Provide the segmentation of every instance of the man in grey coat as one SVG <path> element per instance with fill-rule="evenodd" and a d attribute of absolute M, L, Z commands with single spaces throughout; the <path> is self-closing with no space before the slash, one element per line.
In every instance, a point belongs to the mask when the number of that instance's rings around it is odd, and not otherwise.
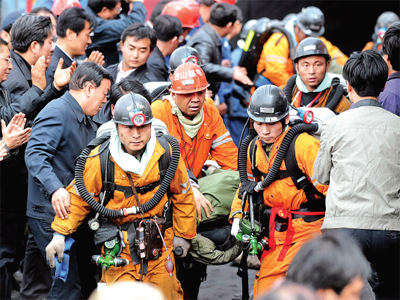
<path fill-rule="evenodd" d="M 388 74 L 388 68 L 382 57 L 372 49 L 359 53 L 353 53 L 344 66 L 343 75 L 346 81 L 350 99 L 354 105 L 352 109 L 326 121 L 323 125 L 321 139 L 321 146 L 314 165 L 316 179 L 322 184 L 330 184 L 326 199 L 326 214 L 322 229 L 327 230 L 343 231 L 358 241 L 366 257 L 378 273 L 378 281 L 372 287 L 378 299 L 399 299 L 400 219 L 400 118 L 384 109 L 378 101 L 379 93 L 383 90 Z"/>

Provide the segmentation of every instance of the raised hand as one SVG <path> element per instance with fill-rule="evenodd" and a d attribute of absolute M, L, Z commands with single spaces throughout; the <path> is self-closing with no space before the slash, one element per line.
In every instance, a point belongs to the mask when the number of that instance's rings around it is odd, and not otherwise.
<path fill-rule="evenodd" d="M 76 62 L 72 62 L 71 66 L 68 68 L 62 69 L 63 62 L 64 62 L 63 58 L 60 58 L 56 70 L 54 74 L 54 83 L 53 81 L 54 86 L 57 90 L 61 90 L 62 88 L 63 87 L 69 83 L 72 75 L 76 69 Z"/>
<path fill-rule="evenodd" d="M 43 90 L 46 88 L 46 78 L 45 74 L 47 67 L 46 60 L 44 56 L 43 56 L 38 59 L 36 63 L 31 69 L 32 85 L 34 85 Z"/>
<path fill-rule="evenodd" d="M 6 144 L 9 149 L 14 149 L 26 143 L 29 139 L 32 129 L 28 128 L 24 129 L 26 121 L 24 113 L 20 113 L 15 115 L 8 125 L 5 124 L 4 120 L 1 120 L 1 125 L 3 138 L 3 142 Z"/>
<path fill-rule="evenodd" d="M 88 57 L 83 61 L 85 62 L 89 61 L 94 62 L 100 65 L 100 66 L 104 66 L 105 63 L 104 56 L 100 51 L 92 51 L 89 57 Z"/>

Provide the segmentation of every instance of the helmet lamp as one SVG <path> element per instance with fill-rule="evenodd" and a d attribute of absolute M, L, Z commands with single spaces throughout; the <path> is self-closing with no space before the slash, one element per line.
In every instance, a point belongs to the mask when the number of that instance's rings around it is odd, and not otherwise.
<path fill-rule="evenodd" d="M 137 112 L 132 116 L 132 120 L 131 118 L 133 124 L 138 127 L 142 126 L 146 121 L 146 119 L 145 115 L 141 112 Z"/>

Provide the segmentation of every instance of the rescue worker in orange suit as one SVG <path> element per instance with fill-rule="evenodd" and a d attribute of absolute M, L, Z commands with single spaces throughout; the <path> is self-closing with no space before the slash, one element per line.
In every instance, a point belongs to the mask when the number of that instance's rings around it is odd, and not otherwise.
<path fill-rule="evenodd" d="M 222 120 L 216 107 L 206 102 L 205 98 L 207 87 L 209 86 L 203 70 L 197 65 L 192 63 L 184 63 L 177 68 L 174 73 L 169 76 L 172 83 L 171 90 L 171 97 L 154 107 L 153 110 L 154 117 L 164 122 L 168 129 L 169 133 L 179 141 L 181 150 L 181 155 L 188 170 L 190 170 L 196 178 L 201 178 L 203 166 L 210 154 L 222 169 L 237 170 L 237 148 L 233 142 L 231 137 Z M 197 200 L 202 197 L 198 194 L 198 189 L 194 186 L 194 195 L 196 202 L 198 216 L 201 218 L 199 202 L 198 204 Z M 206 205 L 200 205 L 207 211 Z M 204 201 L 208 202 L 204 197 Z"/>
<path fill-rule="evenodd" d="M 383 55 L 382 44 L 384 35 L 387 30 L 394 22 L 398 22 L 399 20 L 399 16 L 395 13 L 391 11 L 387 11 L 385 12 L 384 12 L 378 17 L 377 22 L 374 28 L 374 32 L 371 37 L 373 41 L 369 41 L 365 46 L 362 51 L 369 50 L 374 50 L 378 52 L 379 54 Z"/>
<path fill-rule="evenodd" d="M 272 34 L 264 45 L 257 67 L 257 73 L 262 73 L 256 85 L 256 87 L 266 84 L 273 84 L 280 87 L 285 84 L 294 73 L 292 59 L 289 53 L 289 43 L 286 37 L 283 33 L 277 32 Z M 324 42 L 332 59 L 331 66 L 335 66 L 335 70 L 329 70 L 332 72 L 341 74 L 341 69 L 349 57 L 344 54 L 335 46 L 321 36 L 325 32 L 324 23 L 324 15 L 320 9 L 313 6 L 308 6 L 286 23 L 285 28 L 289 31 L 295 47 L 304 39 L 309 36 L 313 37 L 317 37 Z"/>
<path fill-rule="evenodd" d="M 261 224 L 269 230 L 269 250 L 262 251 L 260 269 L 256 276 L 253 295 L 256 300 L 270 289 L 276 279 L 285 275 L 290 263 L 294 256 L 303 244 L 315 235 L 320 233 L 324 211 L 311 211 L 307 206 L 307 202 L 320 205 L 329 187 L 320 184 L 313 178 L 314 174 L 313 164 L 320 146 L 319 140 L 305 132 L 299 134 L 295 142 L 295 156 L 298 166 L 321 196 L 313 198 L 316 202 L 308 201 L 303 189 L 297 189 L 290 174 L 284 175 L 288 165 L 285 161 L 279 166 L 280 177 L 263 190 L 257 193 L 253 189 L 263 176 L 267 176 L 277 157 L 278 149 L 282 146 L 282 141 L 290 129 L 289 122 L 289 109 L 287 101 L 283 93 L 278 87 L 271 85 L 266 85 L 259 88 L 253 93 L 248 110 L 248 114 L 257 133 L 254 156 L 256 172 L 254 174 L 251 168 L 250 143 L 247 149 L 247 177 L 249 181 L 242 183 L 232 203 L 230 220 L 233 224 L 231 234 L 236 236 L 239 229 L 239 222 L 242 215 L 240 197 L 246 192 L 253 195 L 262 197 L 262 202 L 271 213 L 269 224 Z M 313 216 L 305 216 L 306 211 Z M 287 224 L 287 229 L 282 226 L 276 226 Z M 248 204 L 243 210 L 248 211 Z M 274 217 L 279 216 L 283 219 L 278 219 Z"/>
<path fill-rule="evenodd" d="M 210 154 L 222 169 L 237 170 L 237 148 L 224 124 L 217 108 L 206 101 L 206 92 L 209 85 L 203 70 L 197 64 L 189 63 L 183 63 L 177 67 L 170 77 L 172 84 L 170 89 L 172 97 L 164 97 L 163 102 L 158 101 L 157 105 L 152 106 L 154 117 L 164 122 L 170 134 L 179 140 L 182 157 L 187 169 L 192 173 L 191 181 L 196 205 L 198 219 L 201 223 L 201 209 L 203 208 L 208 218 L 213 208 L 211 204 L 199 190 L 196 178 L 201 178 L 203 166 Z M 184 262 L 179 262 L 178 278 L 182 284 L 184 292 L 184 299 L 197 299 L 200 285 L 206 276 L 206 265 L 193 260 L 190 260 L 190 268 L 185 268 Z"/>
<path fill-rule="evenodd" d="M 122 251 L 118 257 L 122 260 L 126 259 L 127 264 L 118 267 L 110 266 L 107 270 L 103 265 L 102 277 L 101 281 L 109 285 L 119 281 L 135 281 L 139 280 L 157 285 L 169 300 L 182 299 L 182 291 L 176 278 L 174 270 L 170 276 L 166 269 L 166 264 L 170 256 L 173 262 L 172 246 L 175 239 L 186 240 L 196 237 L 196 229 L 195 206 L 193 194 L 185 165 L 179 156 L 177 168 L 166 193 L 162 197 L 153 207 L 146 211 L 144 207 L 151 201 L 157 190 L 161 188 L 159 182 L 154 187 L 154 182 L 160 181 L 160 170 L 159 161 L 166 150 L 160 143 L 150 123 L 154 120 L 149 102 L 143 97 L 137 94 L 130 93 L 120 98 L 115 107 L 113 119 L 117 127 L 111 132 L 109 148 L 110 153 L 109 162 L 114 162 L 116 188 L 114 195 L 105 207 L 112 210 L 125 210 L 124 215 L 113 218 L 107 218 L 110 224 L 120 226 L 123 237 Z M 53 239 L 46 248 L 47 259 L 51 267 L 55 266 L 54 257 L 56 253 L 59 262 L 62 260 L 66 236 L 71 235 L 94 207 L 80 196 L 77 176 L 67 189 L 71 196 L 70 207 L 70 213 L 61 218 L 56 216 L 52 224 L 55 233 Z M 135 240 L 131 240 L 130 229 L 133 224 L 136 229 L 145 221 L 160 219 L 163 215 L 163 209 L 168 201 L 173 208 L 172 213 L 172 224 L 174 236 L 165 234 L 161 255 L 150 259 L 143 259 L 135 249 Z M 103 184 L 99 152 L 99 146 L 92 150 L 85 164 L 82 178 L 88 193 L 94 193 L 94 202 L 98 203 Z M 101 253 L 106 251 L 107 241 Z M 138 210 L 129 212 L 134 207 Z M 105 226 L 100 222 L 100 228 Z M 146 186 L 146 191 L 141 190 Z M 131 191 L 128 197 L 127 191 Z"/>
<path fill-rule="evenodd" d="M 344 95 L 344 88 L 339 84 L 339 78 L 331 79 L 327 73 L 330 63 L 331 58 L 325 45 L 321 40 L 317 38 L 309 37 L 300 42 L 296 50 L 294 61 L 297 73 L 291 77 L 283 90 L 286 96 L 295 107 L 327 107 L 339 114 L 340 113 L 350 108 L 351 103 Z"/>

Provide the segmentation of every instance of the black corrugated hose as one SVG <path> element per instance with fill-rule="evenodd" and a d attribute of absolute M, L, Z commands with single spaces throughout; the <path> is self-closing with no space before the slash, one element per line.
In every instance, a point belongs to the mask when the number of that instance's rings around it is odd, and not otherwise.
<path fill-rule="evenodd" d="M 284 159 L 289 148 L 291 142 L 296 135 L 303 132 L 317 131 L 319 127 L 317 124 L 308 124 L 300 123 L 292 127 L 287 133 L 283 139 L 272 167 L 266 178 L 260 184 L 262 189 L 264 189 L 272 183 L 276 178 L 283 160 Z M 250 143 L 254 137 L 249 134 L 243 141 L 240 148 L 239 155 L 239 162 L 238 160 L 240 179 L 242 183 L 247 180 L 247 150 Z"/>
<path fill-rule="evenodd" d="M 92 150 L 98 146 L 94 145 L 92 146 L 88 146 L 84 149 L 79 157 L 78 157 L 75 170 L 75 178 L 78 191 L 81 196 L 91 207 L 95 211 L 107 217 L 115 218 L 124 216 L 123 210 L 112 210 L 107 208 L 92 198 L 92 197 L 87 190 L 83 178 L 83 174 L 87 158 Z M 147 202 L 142 205 L 142 212 L 147 212 L 156 206 L 167 191 L 174 176 L 179 162 L 180 154 L 180 149 L 179 142 L 173 137 L 168 135 L 164 135 L 171 146 L 172 150 L 172 157 L 166 173 L 160 185 L 160 187 L 152 198 Z"/>

